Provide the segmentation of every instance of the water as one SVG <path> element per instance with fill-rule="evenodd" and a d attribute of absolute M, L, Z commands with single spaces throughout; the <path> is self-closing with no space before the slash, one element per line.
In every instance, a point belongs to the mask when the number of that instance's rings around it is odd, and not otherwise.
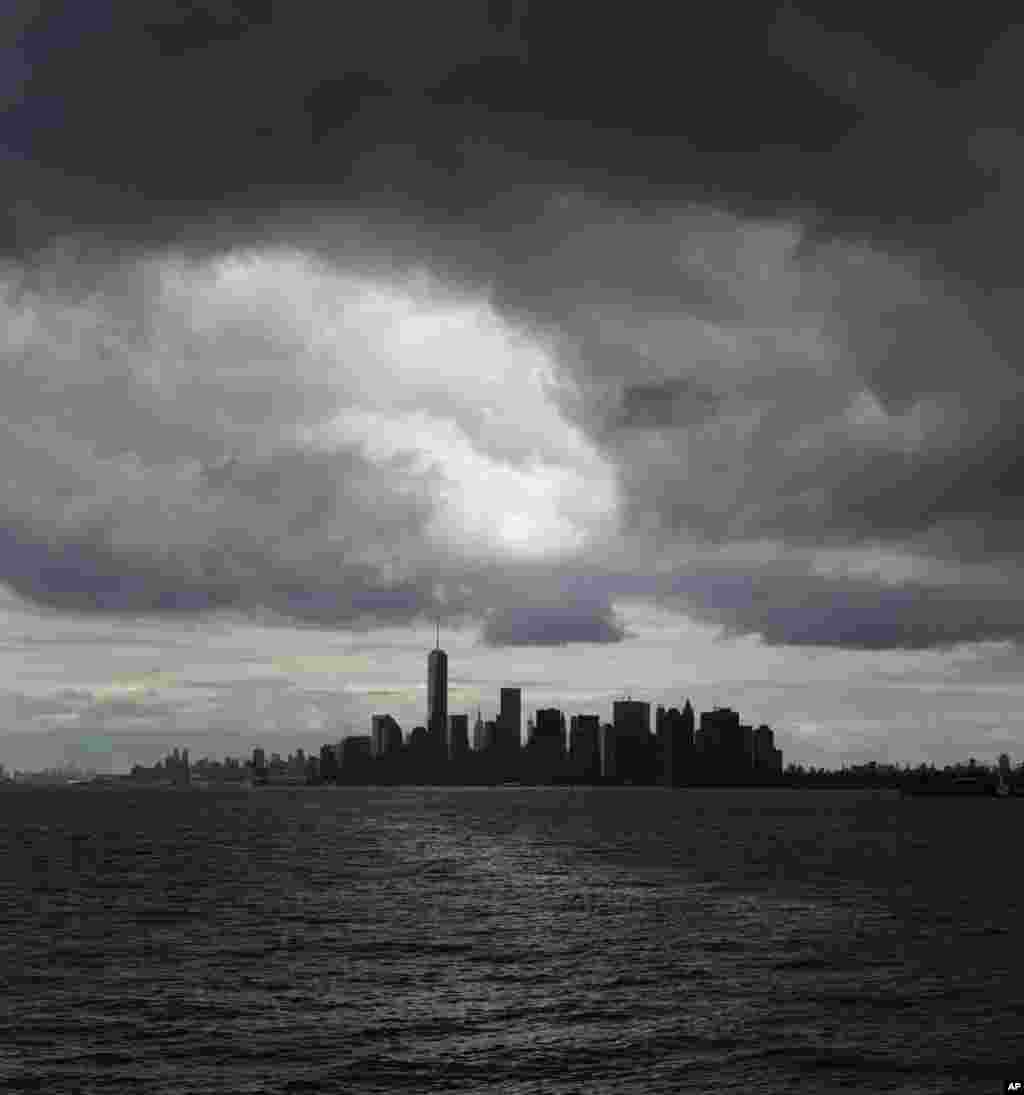
<path fill-rule="evenodd" d="M 543 1092 L 990 1092 L 1012 1061 L 1024 1061 L 1023 882 L 1018 865 L 1022 801 L 927 801 L 856 792 L 611 789 L 307 789 L 216 792 L 81 788 L 0 793 L 0 1083 L 15 1091 L 88 1092 Z"/>

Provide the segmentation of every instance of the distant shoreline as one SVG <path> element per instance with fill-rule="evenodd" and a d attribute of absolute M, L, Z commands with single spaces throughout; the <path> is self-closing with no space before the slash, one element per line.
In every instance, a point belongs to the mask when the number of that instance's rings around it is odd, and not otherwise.
<path fill-rule="evenodd" d="M 630 784 L 472 783 L 450 783 L 306 784 L 243 784 L 239 783 L 183 784 L 163 784 L 115 778 L 72 783 L 14 781 L 0 785 L 0 790 L 99 790 L 106 789 L 175 792 L 210 792 L 233 791 L 258 792 L 305 791 L 330 792 L 354 789 L 379 791 L 392 790 L 506 790 L 569 791 L 652 791 L 665 793 L 695 791 L 766 791 L 875 792 L 898 797 L 905 793 L 900 788 L 865 785 L 824 786 L 818 785 L 760 784 L 700 784 L 676 786 Z M 986 797 L 960 794 L 948 797 Z"/>

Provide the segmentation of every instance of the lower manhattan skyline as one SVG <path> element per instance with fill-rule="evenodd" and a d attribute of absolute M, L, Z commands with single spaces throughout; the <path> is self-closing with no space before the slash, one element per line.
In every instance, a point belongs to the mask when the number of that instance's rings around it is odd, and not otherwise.
<path fill-rule="evenodd" d="M 72 618 L 62 624 L 61 638 L 36 645 L 31 682 L 38 691 L 7 706 L 8 716 L 0 742 L 0 762 L 10 769 L 39 769 L 71 762 L 100 771 L 127 772 L 135 764 L 152 764 L 175 746 L 187 746 L 193 756 L 248 756 L 255 745 L 287 755 L 298 746 L 314 753 L 323 742 L 369 733 L 371 716 L 388 712 L 406 735 L 428 721 L 427 657 L 435 640 L 435 624 L 392 630 L 378 637 L 327 635 L 313 629 L 261 628 L 243 621 L 207 621 L 178 628 Z M 613 703 L 630 695 L 656 706 L 681 707 L 688 696 L 699 712 L 723 705 L 739 710 L 748 721 L 771 725 L 788 763 L 832 767 L 865 762 L 952 765 L 973 756 L 989 764 L 1005 751 L 1021 759 L 1014 730 L 1013 685 L 994 690 L 988 681 L 970 682 L 979 669 L 977 654 L 914 660 L 916 672 L 894 682 L 878 672 L 892 657 L 831 651 L 797 661 L 750 639 L 723 639 L 711 629 L 679 628 L 670 615 L 631 608 L 633 657 L 627 644 L 489 649 L 470 629 L 441 636 L 448 659 L 448 713 L 494 720 L 499 712 L 501 687 L 522 689 L 521 739 L 537 709 L 555 706 L 566 714 L 591 713 L 610 721 Z M 75 673 L 63 684 L 52 659 L 73 651 Z M 21 640 L 31 647 L 33 612 L 17 605 Z M 683 675 L 677 659 L 686 651 L 693 669 Z M 954 664 L 961 682 L 949 682 L 947 665 Z M 11 641 L 0 653 L 11 664 Z M 27 728 L 12 721 L 29 715 Z M 967 728 L 954 737 L 949 727 Z"/>

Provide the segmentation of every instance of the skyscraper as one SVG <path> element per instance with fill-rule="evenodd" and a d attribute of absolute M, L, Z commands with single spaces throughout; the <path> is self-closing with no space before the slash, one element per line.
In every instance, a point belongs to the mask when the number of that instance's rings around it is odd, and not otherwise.
<path fill-rule="evenodd" d="M 656 715 L 656 744 L 659 781 L 673 787 L 682 784 L 688 776 L 692 776 L 694 744 L 694 714 L 688 700 L 687 705 L 682 712 L 674 707 L 667 710 L 659 706 Z"/>
<path fill-rule="evenodd" d="M 599 726 L 599 762 L 601 778 L 605 780 L 613 780 L 618 778 L 618 754 L 615 729 L 611 723 L 604 723 Z"/>
<path fill-rule="evenodd" d="M 478 752 L 484 749 L 485 740 L 484 736 L 485 732 L 485 726 L 480 709 L 478 708 L 477 718 L 474 725 L 472 745 L 473 749 Z"/>
<path fill-rule="evenodd" d="M 469 744 L 468 737 L 468 714 L 456 714 L 449 717 L 449 731 L 447 737 L 447 751 L 449 761 L 465 755 L 468 751 Z"/>
<path fill-rule="evenodd" d="M 444 751 L 447 736 L 448 722 L 447 698 L 448 684 L 448 661 L 446 652 L 439 648 L 439 627 L 437 644 L 428 657 L 428 711 L 427 726 L 432 746 L 440 753 Z"/>
<path fill-rule="evenodd" d="M 503 749 L 513 750 L 519 748 L 521 744 L 522 714 L 522 690 L 518 688 L 500 688 L 500 711 L 497 721 L 499 732 L 500 744 Z"/>
<path fill-rule="evenodd" d="M 687 698 L 682 712 L 683 722 L 683 730 L 692 745 L 695 731 L 695 713 L 689 698 Z"/>
<path fill-rule="evenodd" d="M 320 751 L 320 778 L 325 782 L 333 782 L 337 780 L 339 768 L 338 760 L 339 752 L 335 746 L 328 744 L 323 744 Z"/>
<path fill-rule="evenodd" d="M 536 713 L 536 719 L 533 736 L 533 743 L 550 743 L 550 747 L 553 753 L 560 758 L 564 754 L 565 746 L 565 719 L 563 714 L 559 709 L 539 709 Z"/>
<path fill-rule="evenodd" d="M 357 780 L 365 774 L 366 767 L 371 758 L 371 739 L 369 735 L 351 735 L 342 741 L 342 745 L 339 769 L 343 779 L 353 779 Z"/>
<path fill-rule="evenodd" d="M 600 751 L 599 744 L 600 722 L 598 715 L 574 715 L 570 722 L 570 751 L 573 773 L 576 778 L 590 782 L 596 781 L 600 776 Z"/>
<path fill-rule="evenodd" d="M 782 769 L 782 754 L 774 745 L 774 737 L 772 729 L 763 723 L 754 732 L 754 763 L 755 769 L 761 772 L 780 774 Z"/>
<path fill-rule="evenodd" d="M 495 749 L 498 738 L 497 724 L 497 720 L 488 720 L 484 722 L 483 741 L 483 747 L 485 751 L 491 751 Z"/>
<path fill-rule="evenodd" d="M 402 744 L 402 734 L 400 724 L 389 714 L 373 715 L 371 719 L 371 755 L 376 758 L 400 751 Z"/>
<path fill-rule="evenodd" d="M 565 755 L 565 717 L 559 709 L 538 709 L 535 722 L 528 747 L 534 777 L 546 782 L 560 775 Z"/>
<path fill-rule="evenodd" d="M 614 747 L 616 755 L 614 765 L 617 777 L 628 781 L 645 782 L 651 773 L 650 712 L 650 703 L 626 699 L 613 702 Z"/>
<path fill-rule="evenodd" d="M 737 711 L 728 708 L 716 708 L 712 711 L 701 713 L 699 736 L 703 745 L 703 770 L 714 779 L 732 779 L 752 767 L 750 754 L 747 749 L 746 734 Z"/>

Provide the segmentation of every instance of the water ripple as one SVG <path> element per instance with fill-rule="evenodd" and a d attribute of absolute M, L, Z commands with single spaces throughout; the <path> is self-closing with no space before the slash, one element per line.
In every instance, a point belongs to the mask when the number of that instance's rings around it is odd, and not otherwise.
<path fill-rule="evenodd" d="M 1024 1058 L 1023 1001 L 1010 956 L 1019 951 L 1024 882 L 997 859 L 1006 811 L 916 810 L 917 803 L 853 793 L 685 792 L 653 795 L 638 789 L 383 790 L 354 788 L 291 792 L 21 791 L 4 795 L 0 844 L 0 1082 L 17 1091 L 334 1092 L 706 1092 L 724 1078 L 748 1091 L 954 1091 L 962 1078 L 988 1078 L 996 1062 Z"/>

